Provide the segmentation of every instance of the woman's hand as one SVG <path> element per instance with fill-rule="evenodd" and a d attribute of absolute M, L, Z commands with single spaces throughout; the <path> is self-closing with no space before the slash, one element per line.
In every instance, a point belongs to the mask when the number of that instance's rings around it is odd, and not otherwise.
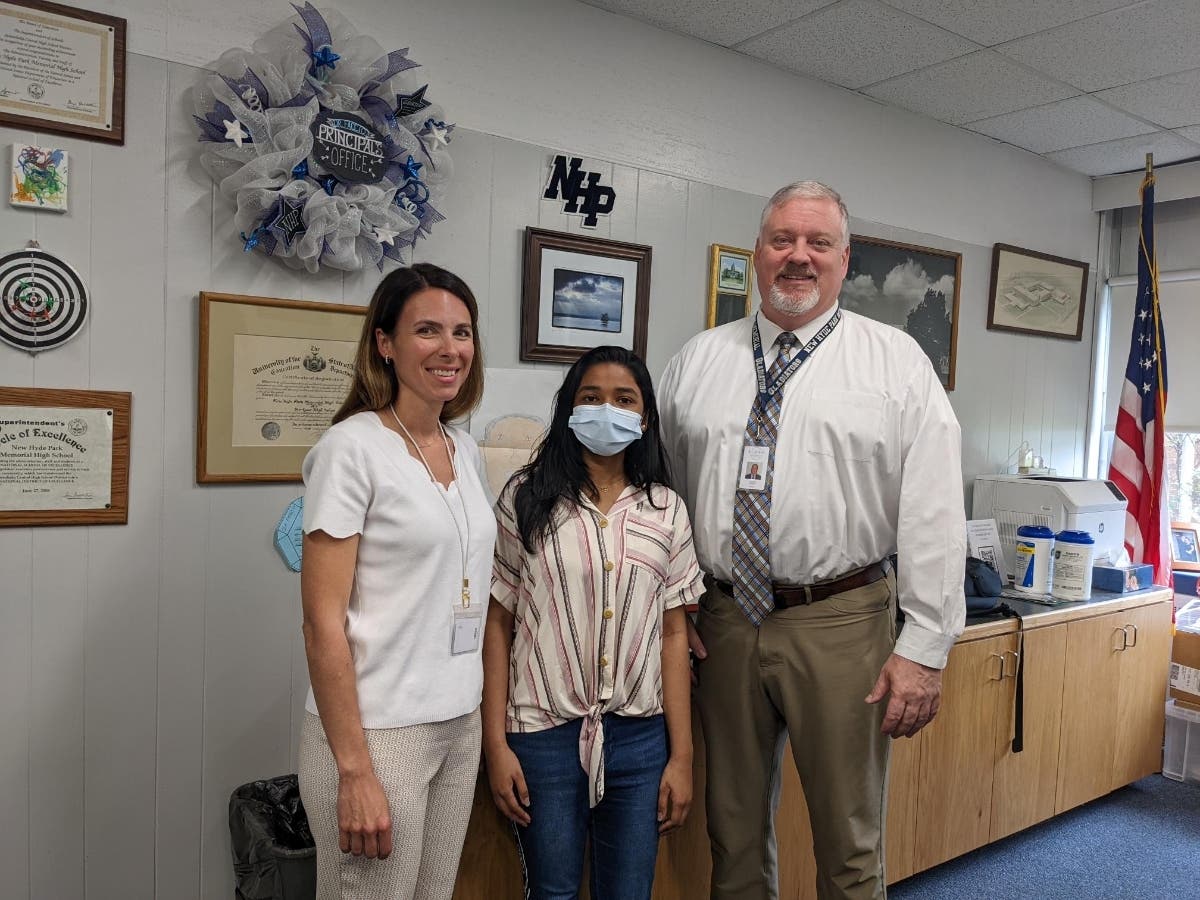
<path fill-rule="evenodd" d="M 489 781 L 494 802 L 502 814 L 517 825 L 528 826 L 532 820 L 526 808 L 530 805 L 528 792 L 521 765 L 516 754 L 505 744 L 488 750 L 485 755 Z"/>
<path fill-rule="evenodd" d="M 392 824 L 386 795 L 374 771 L 361 774 L 340 774 L 338 785 L 337 812 L 340 848 L 344 853 L 371 858 L 386 859 L 392 852 Z"/>
<path fill-rule="evenodd" d="M 659 834 L 665 834 L 680 827 L 685 821 L 691 806 L 693 791 L 692 768 L 689 760 L 670 758 L 666 766 L 660 784 L 657 816 L 659 823 Z"/>

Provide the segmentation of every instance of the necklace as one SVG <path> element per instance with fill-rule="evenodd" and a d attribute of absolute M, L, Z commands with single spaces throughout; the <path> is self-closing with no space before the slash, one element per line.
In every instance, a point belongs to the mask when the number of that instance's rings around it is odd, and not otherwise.
<path fill-rule="evenodd" d="M 447 496 L 447 492 L 442 489 L 422 451 L 422 445 L 417 444 L 411 433 L 400 419 L 393 404 L 389 404 L 389 409 L 397 425 L 417 450 L 418 455 L 430 478 L 434 482 L 455 526 L 455 533 L 459 540 L 462 562 L 462 580 L 461 601 L 463 608 L 469 608 L 471 604 L 470 587 L 468 572 L 469 520 L 461 485 L 459 485 L 458 498 L 461 506 L 463 523 L 466 532 L 465 538 Z M 438 426 L 451 467 L 454 483 L 458 482 L 457 469 L 444 426 L 439 422 Z"/>

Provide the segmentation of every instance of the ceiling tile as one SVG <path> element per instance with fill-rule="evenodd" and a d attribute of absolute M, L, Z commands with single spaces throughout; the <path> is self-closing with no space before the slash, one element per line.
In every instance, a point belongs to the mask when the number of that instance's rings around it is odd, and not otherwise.
<path fill-rule="evenodd" d="M 1079 91 L 1040 76 L 989 50 L 983 50 L 889 80 L 865 89 L 868 95 L 951 124 L 974 121 L 1074 96 Z"/>
<path fill-rule="evenodd" d="M 1114 141 L 1067 149 L 1045 154 L 1047 159 L 1088 175 L 1096 176 L 1144 170 L 1146 152 L 1153 153 L 1156 166 L 1200 157 L 1200 146 L 1186 140 L 1173 132 L 1161 132 Z"/>
<path fill-rule="evenodd" d="M 858 88 L 980 49 L 975 44 L 872 0 L 848 0 L 812 13 L 801 20 L 739 45 L 736 49 L 793 71 L 850 88 Z"/>
<path fill-rule="evenodd" d="M 971 123 L 965 126 L 969 129 L 1038 153 L 1043 153 L 1151 132 L 1153 127 L 1110 108 L 1087 96 L 1080 96 Z"/>
<path fill-rule="evenodd" d="M 1173 133 L 1197 144 L 1200 145 L 1200 125 L 1196 125 L 1175 129 Z"/>
<path fill-rule="evenodd" d="M 990 46 L 1128 5 L 1132 0 L 1056 0 L 1052 4 L 1042 0 L 1004 0 L 1000 2 L 980 2 L 976 0 L 882 0 L 888 4 L 983 45 Z"/>
<path fill-rule="evenodd" d="M 1141 81 L 1166 74 L 1200 67 L 1200 4 L 1194 0 L 1152 0 L 1020 39 L 996 48 L 1002 53 L 1050 76 L 1089 92 Z"/>
<path fill-rule="evenodd" d="M 1093 95 L 1098 99 L 1164 127 L 1169 128 L 1200 124 L 1200 68 L 1123 86 L 1099 92 Z"/>
<path fill-rule="evenodd" d="M 668 30 L 690 35 L 719 45 L 730 46 L 832 3 L 837 0 L 740 0 L 736 4 L 723 0 L 582 0 L 589 5 L 648 22 Z"/>

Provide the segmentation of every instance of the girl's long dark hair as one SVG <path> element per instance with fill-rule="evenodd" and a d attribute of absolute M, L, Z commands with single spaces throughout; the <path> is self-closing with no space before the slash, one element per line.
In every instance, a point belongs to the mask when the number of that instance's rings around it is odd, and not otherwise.
<path fill-rule="evenodd" d="M 569 427 L 568 421 L 573 411 L 575 396 L 588 370 L 598 364 L 613 363 L 623 366 L 630 372 L 642 395 L 646 428 L 642 436 L 624 451 L 624 473 L 631 485 L 645 490 L 656 509 L 651 489 L 655 485 L 671 487 L 669 468 L 660 435 L 659 416 L 652 381 L 644 362 L 631 351 L 615 346 L 600 346 L 589 351 L 573 364 L 556 395 L 551 425 L 531 461 L 512 477 L 519 482 L 513 501 L 518 531 L 526 551 L 534 554 L 538 545 L 548 537 L 554 526 L 554 512 L 560 502 L 576 504 L 585 491 L 596 492 L 583 455 L 583 447 Z"/>

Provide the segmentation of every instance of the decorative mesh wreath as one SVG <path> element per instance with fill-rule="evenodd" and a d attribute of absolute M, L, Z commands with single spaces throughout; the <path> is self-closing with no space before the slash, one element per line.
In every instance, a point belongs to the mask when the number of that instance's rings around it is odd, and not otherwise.
<path fill-rule="evenodd" d="M 360 34 L 335 10 L 324 15 L 307 2 L 293 19 L 264 35 L 251 49 L 228 49 L 193 89 L 202 164 L 226 197 L 236 200 L 235 226 L 246 252 L 256 250 L 313 273 L 324 267 L 356 271 L 371 262 L 382 268 L 385 258 L 403 262 L 402 252 L 444 218 L 437 208 L 453 170 L 448 145 L 454 125 L 445 123 L 443 109 L 425 98 L 428 85 L 419 84 L 409 71 L 420 65 L 407 57 L 408 48 L 385 53 L 374 39 Z"/>

